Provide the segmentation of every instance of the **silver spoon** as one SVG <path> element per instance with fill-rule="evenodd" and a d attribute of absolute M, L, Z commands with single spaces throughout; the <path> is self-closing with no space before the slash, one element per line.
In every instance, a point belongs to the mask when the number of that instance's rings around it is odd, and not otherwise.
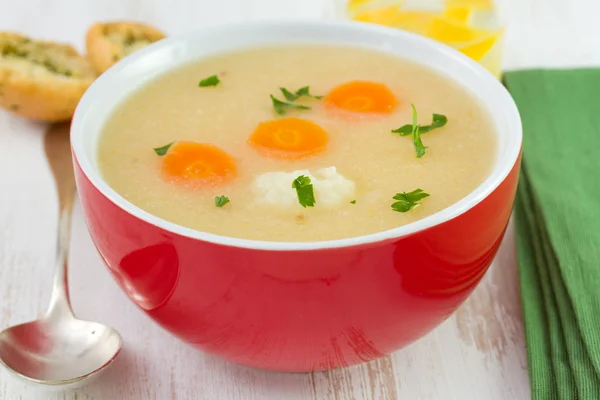
<path fill-rule="evenodd" d="M 117 331 L 100 323 L 80 320 L 75 318 L 70 303 L 67 280 L 71 216 L 75 193 L 75 185 L 71 158 L 69 136 L 69 125 L 65 123 L 51 126 L 46 133 L 44 147 L 56 184 L 59 197 L 59 205 L 58 244 L 52 293 L 49 307 L 46 313 L 41 319 L 7 328 L 0 332 L 0 363 L 21 378 L 40 384 L 52 386 L 77 386 L 107 367 L 117 356 L 122 346 L 122 339 Z"/>

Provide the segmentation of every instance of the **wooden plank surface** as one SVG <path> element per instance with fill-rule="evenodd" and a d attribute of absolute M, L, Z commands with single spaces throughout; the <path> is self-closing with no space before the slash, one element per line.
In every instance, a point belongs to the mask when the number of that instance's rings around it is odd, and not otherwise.
<path fill-rule="evenodd" d="M 233 365 L 198 352 L 175 340 L 142 314 L 115 285 L 94 249 L 84 224 L 80 209 L 76 206 L 73 231 L 71 282 L 72 300 L 78 316 L 111 324 L 122 333 L 126 343 L 124 351 L 111 369 L 95 382 L 75 392 L 47 392 L 14 379 L 0 369 L 0 400 L 117 400 L 175 399 L 180 400 L 305 400 L 376 400 L 529 400 L 529 390 L 512 227 L 508 232 L 497 259 L 481 285 L 455 315 L 430 334 L 407 348 L 383 359 L 351 368 L 311 374 L 270 373 Z M 0 111 L 0 328 L 34 318 L 44 310 L 49 299 L 53 261 L 57 204 L 51 176 L 43 154 L 42 141 L 44 126 L 20 120 Z M 1 0 L 0 30 L 16 30 L 34 36 L 73 43 L 81 49 L 86 28 L 95 20 L 122 18 L 138 19 L 154 24 L 172 34 L 203 26 L 250 18 L 303 17 L 321 18 L 331 11 L 331 0 L 23 0 L 19 2 Z M 600 64 L 600 49 L 597 45 L 600 28 L 594 17 L 600 12 L 600 3 L 594 0 L 506 0 L 505 5 L 511 18 L 506 63 L 509 68 Z"/>

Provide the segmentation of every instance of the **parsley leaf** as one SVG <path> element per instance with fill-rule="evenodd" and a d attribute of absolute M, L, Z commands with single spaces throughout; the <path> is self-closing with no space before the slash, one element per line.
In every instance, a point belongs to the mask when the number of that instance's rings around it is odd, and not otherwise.
<path fill-rule="evenodd" d="M 433 117 L 432 124 L 427 126 L 421 126 L 420 129 L 420 133 L 425 133 L 430 131 L 434 129 L 443 127 L 447 122 L 448 120 L 446 116 L 441 114 L 435 114 L 434 112 Z"/>
<path fill-rule="evenodd" d="M 417 189 L 407 193 L 407 192 L 398 193 L 392 198 L 397 201 L 390 205 L 394 211 L 401 212 L 407 212 L 420 205 L 421 204 L 416 202 L 430 196 L 430 194 L 426 193 L 421 189 Z"/>
<path fill-rule="evenodd" d="M 426 148 L 423 143 L 420 136 L 420 127 L 417 123 L 417 112 L 414 104 L 411 104 L 413 111 L 412 135 L 413 145 L 417 155 L 417 158 L 421 158 L 425 153 Z"/>
<path fill-rule="evenodd" d="M 284 96 L 288 101 L 292 102 L 303 96 L 305 96 L 316 99 L 321 99 L 324 97 L 322 96 L 315 96 L 310 94 L 310 86 L 306 86 L 299 89 L 295 92 L 294 93 L 285 88 L 280 88 L 280 89 Z"/>
<path fill-rule="evenodd" d="M 301 175 L 294 180 L 292 184 L 292 188 L 296 189 L 297 194 L 299 203 L 304 207 L 313 207 L 316 202 L 313 189 L 313 186 L 309 177 Z"/>
<path fill-rule="evenodd" d="M 164 156 L 168 151 L 168 149 L 176 142 L 172 142 L 162 147 L 153 148 L 153 149 L 157 155 L 162 156 Z"/>
<path fill-rule="evenodd" d="M 353 204 L 356 204 L 356 200 L 353 200 L 349 203 Z"/>
<path fill-rule="evenodd" d="M 307 96 L 316 99 L 321 99 L 324 97 L 322 96 L 311 95 L 310 92 L 310 88 L 309 86 L 305 86 L 296 91 L 296 95 L 299 96 Z"/>
<path fill-rule="evenodd" d="M 220 82 L 220 80 L 217 75 L 213 75 L 204 79 L 199 82 L 199 87 L 204 87 L 217 86 Z"/>
<path fill-rule="evenodd" d="M 226 204 L 230 202 L 229 198 L 223 195 L 219 196 L 216 196 L 215 199 L 215 205 L 218 207 L 222 207 Z"/>
<path fill-rule="evenodd" d="M 312 108 L 307 106 L 290 103 L 282 102 L 284 101 L 279 100 L 272 95 L 270 95 L 272 102 L 273 107 L 276 113 L 280 115 L 285 115 L 286 111 L 289 109 L 294 109 L 309 110 Z"/>
<path fill-rule="evenodd" d="M 448 121 L 447 117 L 441 114 L 437 114 L 433 113 L 433 120 L 431 125 L 424 126 L 420 126 L 419 133 L 421 134 L 429 132 L 434 129 L 443 127 Z M 407 124 L 399 128 L 391 131 L 392 133 L 396 133 L 402 136 L 407 136 L 412 134 L 412 124 Z"/>
<path fill-rule="evenodd" d="M 280 90 L 286 99 L 288 101 L 292 102 L 296 100 L 299 96 L 298 96 L 294 93 L 291 92 L 285 88 L 280 88 Z"/>
<path fill-rule="evenodd" d="M 412 124 L 406 124 L 399 128 L 391 131 L 393 133 L 399 134 L 401 136 L 407 136 L 411 134 L 412 134 Z"/>

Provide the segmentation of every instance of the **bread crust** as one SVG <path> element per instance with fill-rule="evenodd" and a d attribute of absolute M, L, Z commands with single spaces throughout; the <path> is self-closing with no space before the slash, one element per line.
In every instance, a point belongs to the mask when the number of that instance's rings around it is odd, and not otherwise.
<path fill-rule="evenodd" d="M 97 75 L 87 60 L 70 45 L 46 41 L 34 40 L 19 34 L 7 32 L 0 32 L 0 105 L 11 113 L 34 120 L 49 122 L 56 122 L 70 120 L 81 97 Z"/>
<path fill-rule="evenodd" d="M 86 48 L 87 56 L 95 70 L 100 74 L 105 71 L 120 60 L 135 51 L 164 38 L 165 34 L 159 30 L 149 25 L 136 22 L 126 21 L 116 21 L 112 22 L 102 22 L 96 23 L 90 27 L 86 35 Z"/>

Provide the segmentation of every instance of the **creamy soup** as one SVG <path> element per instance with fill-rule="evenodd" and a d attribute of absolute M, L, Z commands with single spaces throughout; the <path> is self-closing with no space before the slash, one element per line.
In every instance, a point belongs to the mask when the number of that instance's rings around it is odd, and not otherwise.
<path fill-rule="evenodd" d="M 312 45 L 260 48 L 206 58 L 166 73 L 136 91 L 118 106 L 103 128 L 99 144 L 98 162 L 105 180 L 118 193 L 132 203 L 158 217 L 196 230 L 233 237 L 272 241 L 312 241 L 338 239 L 374 233 L 414 222 L 448 207 L 473 191 L 490 173 L 495 159 L 496 135 L 490 116 L 476 97 L 450 79 L 422 65 L 390 55 L 361 48 Z M 416 114 L 418 131 L 412 119 Z"/>

